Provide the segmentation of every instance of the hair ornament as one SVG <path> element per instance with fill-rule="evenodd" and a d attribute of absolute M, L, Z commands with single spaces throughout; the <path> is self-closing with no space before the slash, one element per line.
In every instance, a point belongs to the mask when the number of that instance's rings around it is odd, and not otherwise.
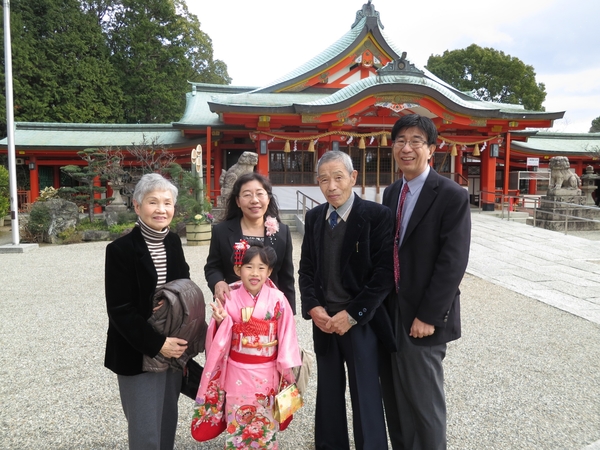
<path fill-rule="evenodd" d="M 242 265 L 244 256 L 247 250 L 250 246 L 248 242 L 247 241 L 242 239 L 234 244 L 234 265 Z"/>

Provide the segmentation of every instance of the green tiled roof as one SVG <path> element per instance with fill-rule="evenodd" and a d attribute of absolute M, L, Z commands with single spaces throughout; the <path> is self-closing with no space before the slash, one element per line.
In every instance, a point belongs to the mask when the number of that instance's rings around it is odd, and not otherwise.
<path fill-rule="evenodd" d="M 183 116 L 179 121 L 174 123 L 173 126 L 177 127 L 189 125 L 198 126 L 217 126 L 221 124 L 218 114 L 211 112 L 208 104 L 217 94 L 213 92 L 205 92 L 198 89 L 194 92 L 186 94 L 186 108 Z"/>
<path fill-rule="evenodd" d="M 594 152 L 596 153 L 600 152 L 600 133 L 589 133 L 585 134 L 565 133 L 540 132 L 529 137 L 527 142 L 511 141 L 511 148 L 530 153 L 566 155 L 570 154 L 577 155 L 589 155 Z M 515 135 L 520 134 L 516 131 Z"/>
<path fill-rule="evenodd" d="M 335 92 L 330 91 L 302 93 L 266 93 L 255 91 L 239 94 L 219 94 L 210 96 L 210 108 L 217 112 L 230 110 L 236 108 L 258 110 L 263 113 L 273 112 L 280 113 L 314 113 L 321 109 L 328 111 L 345 107 L 344 103 L 353 103 L 353 99 L 370 91 L 374 93 L 395 92 L 428 94 L 440 102 L 464 114 L 492 117 L 513 118 L 517 119 L 542 115 L 546 119 L 556 119 L 562 117 L 562 113 L 553 113 L 525 110 L 522 105 L 506 104 L 481 101 L 459 91 L 424 72 L 424 75 L 408 73 L 404 74 L 374 76 L 362 79 Z M 192 108 L 190 103 L 188 110 L 195 114 L 187 113 L 181 121 L 193 124 L 195 120 L 206 120 L 209 115 L 203 116 L 199 113 L 201 109 Z M 197 107 L 203 106 L 198 102 Z"/>
<path fill-rule="evenodd" d="M 124 147 L 139 144 L 144 140 L 148 143 L 157 138 L 159 143 L 168 147 L 175 147 L 185 145 L 195 145 L 201 142 L 201 139 L 192 140 L 185 138 L 179 130 L 174 129 L 171 124 L 156 124 L 148 125 L 126 124 L 73 124 L 16 122 L 14 138 L 16 147 L 39 148 L 47 149 L 52 148 L 75 149 L 95 147 Z M 0 147 L 6 148 L 8 139 L 4 138 L 0 143 Z"/>
<path fill-rule="evenodd" d="M 354 43 L 358 36 L 362 33 L 368 18 L 363 18 L 360 22 L 337 41 L 322 52 L 307 62 L 282 77 L 263 87 L 257 89 L 257 92 L 264 91 L 268 91 L 277 86 L 282 85 L 306 74 L 311 72 L 328 63 L 333 59 L 345 53 L 348 48 Z"/>

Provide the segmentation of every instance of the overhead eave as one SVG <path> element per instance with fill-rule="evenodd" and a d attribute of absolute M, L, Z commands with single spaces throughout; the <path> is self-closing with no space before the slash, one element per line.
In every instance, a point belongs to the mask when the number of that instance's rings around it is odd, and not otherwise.
<path fill-rule="evenodd" d="M 256 93 L 249 93 L 234 99 L 233 96 L 209 103 L 210 110 L 215 113 L 279 114 L 322 115 L 348 109 L 365 98 L 383 96 L 397 96 L 399 102 L 413 101 L 423 102 L 428 100 L 456 114 L 479 118 L 493 118 L 520 121 L 536 120 L 552 121 L 563 117 L 565 112 L 550 112 L 528 111 L 519 105 L 511 105 L 480 101 L 458 93 L 424 76 L 402 75 L 404 76 L 388 75 L 365 78 L 330 95 L 316 94 L 261 94 L 272 95 L 280 104 L 265 104 L 265 98 Z"/>

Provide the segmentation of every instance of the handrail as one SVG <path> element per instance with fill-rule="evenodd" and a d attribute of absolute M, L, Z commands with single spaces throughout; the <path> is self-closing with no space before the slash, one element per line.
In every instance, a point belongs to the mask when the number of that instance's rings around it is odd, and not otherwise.
<path fill-rule="evenodd" d="M 297 197 L 297 215 L 301 217 L 302 222 L 306 221 L 305 220 L 305 216 L 306 212 L 316 206 L 320 205 L 320 202 L 310 197 L 297 189 L 296 193 Z M 307 201 L 310 201 L 310 208 L 307 204 Z M 301 209 L 300 207 L 301 204 Z"/>

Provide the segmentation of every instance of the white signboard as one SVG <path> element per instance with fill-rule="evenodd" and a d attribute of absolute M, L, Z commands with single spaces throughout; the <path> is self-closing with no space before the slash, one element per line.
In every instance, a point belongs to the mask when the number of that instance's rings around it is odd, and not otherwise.
<path fill-rule="evenodd" d="M 529 157 L 527 159 L 527 166 L 535 166 L 539 167 L 539 158 L 535 158 Z"/>

